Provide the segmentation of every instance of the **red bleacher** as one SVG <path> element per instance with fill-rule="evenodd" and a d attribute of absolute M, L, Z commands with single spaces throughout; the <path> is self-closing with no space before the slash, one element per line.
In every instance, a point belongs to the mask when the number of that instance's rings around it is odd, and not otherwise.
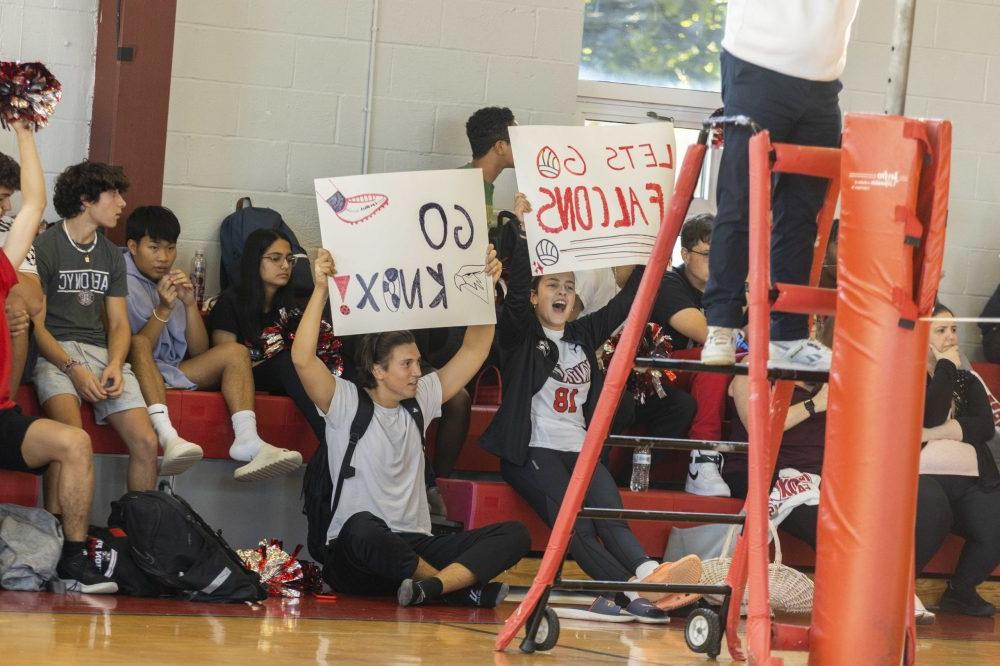
<path fill-rule="evenodd" d="M 542 551 L 548 541 L 549 530 L 521 498 L 505 482 L 439 478 L 438 483 L 449 510 L 449 518 L 472 528 L 503 520 L 521 520 L 531 532 L 533 550 Z M 174 423 L 181 435 L 202 444 L 207 459 L 227 459 L 232 436 L 229 414 L 221 394 L 208 392 L 169 391 L 167 400 Z M 277 445 L 300 451 L 307 461 L 317 447 L 316 437 L 289 398 L 258 395 L 256 401 L 257 421 L 263 437 Z M 702 497 L 677 491 L 652 490 L 640 493 L 622 490 L 625 508 L 712 512 L 732 512 L 740 510 L 741 501 L 728 498 Z M 496 412 L 495 406 L 474 405 L 472 409 L 470 431 L 455 467 L 456 471 L 470 473 L 498 473 L 498 459 L 482 450 L 476 443 Z M 33 475 L 0 471 L 0 501 L 28 505 L 38 503 L 39 479 Z M 126 448 L 110 428 L 96 426 L 90 407 L 83 406 L 83 427 L 91 434 L 95 454 L 127 454 Z M 635 521 L 631 527 L 648 553 L 658 557 L 663 553 L 672 523 Z M 953 570 L 963 542 L 959 537 L 950 536 L 925 572 L 946 574 Z M 784 533 L 782 543 L 786 564 L 804 567 L 813 567 L 814 554 L 810 546 Z M 973 366 L 996 395 L 1000 395 L 1000 365 L 980 363 Z M 16 400 L 26 414 L 40 415 L 41 411 L 33 391 L 28 387 L 21 387 Z M 432 423 L 428 432 L 429 449 L 433 450 L 436 426 Z M 993 575 L 1000 576 L 1000 567 Z"/>

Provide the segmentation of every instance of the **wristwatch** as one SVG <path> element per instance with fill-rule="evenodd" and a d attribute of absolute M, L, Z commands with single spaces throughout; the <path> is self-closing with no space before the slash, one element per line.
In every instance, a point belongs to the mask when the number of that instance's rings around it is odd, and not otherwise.
<path fill-rule="evenodd" d="M 82 362 L 75 358 L 71 357 L 59 367 L 60 371 L 68 375 L 69 372 L 73 367 L 82 365 Z"/>
<path fill-rule="evenodd" d="M 807 399 L 803 404 L 810 416 L 815 416 L 816 414 L 815 402 L 811 399 Z"/>

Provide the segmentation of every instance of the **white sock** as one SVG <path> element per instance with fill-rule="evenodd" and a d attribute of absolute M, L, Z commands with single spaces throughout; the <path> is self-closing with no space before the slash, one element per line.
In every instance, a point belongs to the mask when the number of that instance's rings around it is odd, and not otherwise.
<path fill-rule="evenodd" d="M 647 560 L 638 566 L 635 573 L 637 578 L 641 581 L 642 580 L 653 572 L 660 564 L 654 560 Z"/>
<path fill-rule="evenodd" d="M 231 415 L 231 419 L 235 436 L 234 442 L 230 448 L 229 453 L 231 458 L 238 461 L 249 462 L 257 455 L 265 443 L 260 437 L 257 430 L 256 415 L 252 410 L 244 410 Z"/>
<path fill-rule="evenodd" d="M 149 416 L 161 446 L 165 447 L 170 440 L 180 437 L 170 421 L 168 410 L 165 404 L 152 404 L 147 407 Z"/>

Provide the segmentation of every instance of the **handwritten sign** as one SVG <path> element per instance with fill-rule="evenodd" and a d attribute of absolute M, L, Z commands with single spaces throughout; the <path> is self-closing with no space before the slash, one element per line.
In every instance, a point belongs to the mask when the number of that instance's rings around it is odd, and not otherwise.
<path fill-rule="evenodd" d="M 397 330 L 495 323 L 494 291 L 489 278 L 483 271 L 488 240 L 482 173 L 480 169 L 461 169 L 315 179 L 322 244 L 334 257 L 338 273 L 330 282 L 330 298 L 335 332 L 341 335 Z"/>
<path fill-rule="evenodd" d="M 675 158 L 674 128 L 670 123 L 658 122 L 645 124 L 583 127 L 515 126 L 510 128 L 518 188 L 527 196 L 533 207 L 525 222 L 533 275 L 646 263 L 673 189 Z"/>

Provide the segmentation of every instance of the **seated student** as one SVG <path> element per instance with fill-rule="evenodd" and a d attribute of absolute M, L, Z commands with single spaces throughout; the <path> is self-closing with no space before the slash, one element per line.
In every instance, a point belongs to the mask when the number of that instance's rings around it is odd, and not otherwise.
<path fill-rule="evenodd" d="M 11 356 L 10 389 L 11 395 L 15 395 L 20 385 L 28 356 L 30 320 L 40 312 L 43 302 L 42 292 L 38 281 L 34 250 L 32 246 L 17 270 L 18 281 L 10 291 L 5 303 L 7 322 L 11 336 Z M 5 154 L 0 153 L 0 217 L 0 247 L 4 246 L 13 221 L 9 214 L 12 208 L 11 198 L 20 188 L 20 168 L 17 162 Z"/>
<path fill-rule="evenodd" d="M 210 349 L 208 334 L 195 298 L 194 288 L 185 272 L 173 267 L 180 228 L 179 221 L 169 209 L 159 206 L 144 206 L 133 210 L 126 223 L 127 251 L 125 257 L 128 280 L 128 313 L 133 335 L 129 358 L 154 422 L 161 420 L 158 430 L 170 428 L 168 435 L 176 436 L 165 406 L 167 388 L 212 390 L 220 388 L 230 412 L 235 439 L 230 449 L 231 458 L 248 463 L 235 470 L 234 479 L 240 481 L 260 480 L 297 470 L 303 461 L 300 453 L 277 448 L 263 441 L 258 433 L 254 408 L 254 386 L 249 354 L 246 347 L 236 342 L 229 342 Z"/>
<path fill-rule="evenodd" d="M 666 272 L 661 283 L 653 318 L 671 338 L 675 358 L 699 358 L 701 348 L 705 341 L 708 327 L 701 301 L 709 273 L 709 255 L 714 217 L 710 214 L 699 214 L 687 219 L 682 226 L 679 238 L 683 263 Z M 685 380 L 697 407 L 687 435 L 690 439 L 713 441 L 720 440 L 728 377 L 720 374 L 696 373 Z M 719 474 L 723 459 L 721 454 L 709 451 L 693 450 L 691 454 L 685 488 L 686 492 L 708 496 L 730 496 L 730 491 Z"/>
<path fill-rule="evenodd" d="M 596 360 L 595 350 L 624 321 L 634 299 L 642 270 L 635 270 L 620 293 L 603 309 L 568 323 L 575 299 L 573 273 L 548 274 L 532 279 L 523 229 L 510 266 L 509 288 L 498 324 L 499 365 L 503 381 L 502 404 L 479 444 L 501 458 L 501 475 L 549 526 L 554 525 L 604 381 Z M 648 556 L 625 521 L 578 519 L 569 552 L 585 572 L 594 579 L 616 581 L 639 579 L 649 582 L 698 582 L 701 574 L 698 560 L 662 565 Z M 666 612 L 635 593 L 599 596 L 588 610 L 559 609 L 564 616 L 595 620 L 669 622 Z M 590 507 L 622 508 L 622 500 L 611 474 L 603 464 L 598 463 L 584 503 Z M 658 602 L 665 610 L 695 600 L 695 595 L 658 595 Z"/>
<path fill-rule="evenodd" d="M 239 285 L 223 292 L 208 317 L 214 347 L 237 341 L 249 349 L 254 381 L 257 390 L 291 397 L 321 443 L 325 435 L 324 421 L 313 406 L 292 363 L 290 351 L 290 342 L 301 314 L 294 296 L 294 289 L 290 282 L 292 269 L 297 259 L 287 237 L 281 232 L 269 229 L 259 229 L 248 235 L 241 259 L 241 277 Z M 313 352 L 321 357 L 326 367 L 339 376 L 344 370 L 341 354 L 341 341 L 334 336 L 328 324 L 324 322 L 324 330 Z"/>
<path fill-rule="evenodd" d="M 520 560 L 531 548 L 527 529 L 518 522 L 501 523 L 456 534 L 433 537 L 424 486 L 424 455 L 416 422 L 400 401 L 415 398 L 426 425 L 440 413 L 441 404 L 463 387 L 481 366 L 489 351 L 494 325 L 468 326 L 461 350 L 439 371 L 422 376 L 419 355 L 411 332 L 401 331 L 365 335 L 360 342 L 357 356 L 361 387 L 331 373 L 314 353 L 322 315 L 328 301 L 328 280 L 336 271 L 330 252 L 320 249 L 314 269 L 315 287 L 291 346 L 295 367 L 316 409 L 324 414 L 329 450 L 330 473 L 336 488 L 348 443 L 350 426 L 362 398 L 374 402 L 373 418 L 350 460 L 356 474 L 342 480 L 343 494 L 334 497 L 333 517 L 327 533 L 329 542 L 322 575 L 335 591 L 354 594 L 385 594 L 395 592 L 400 605 L 409 606 L 439 599 L 455 604 L 494 607 L 506 596 L 507 584 L 491 583 L 491 579 Z M 495 282 L 501 270 L 491 245 L 485 269 Z"/>
<path fill-rule="evenodd" d="M 86 161 L 66 168 L 56 180 L 53 205 L 65 220 L 51 227 L 34 242 L 39 275 L 47 305 L 34 324 L 40 356 L 33 377 L 40 402 L 48 416 L 67 425 L 81 427 L 80 400 L 92 403 L 97 424 L 111 423 L 130 451 L 127 475 L 127 489 L 134 491 L 154 490 L 157 478 L 157 437 L 137 382 L 126 360 L 131 338 L 126 302 L 127 280 L 123 255 L 99 230 L 114 228 L 125 202 L 121 195 L 128 189 L 128 181 L 120 167 Z M 179 438 L 165 443 L 160 474 L 180 474 L 201 458 L 201 448 Z M 49 492 L 55 473 L 50 471 L 45 491 Z"/>
<path fill-rule="evenodd" d="M 921 455 L 916 534 L 916 571 L 920 573 L 937 551 L 950 531 L 961 535 L 965 541 L 959 561 L 939 604 L 942 610 L 973 616 L 993 616 L 997 608 L 977 594 L 976 589 L 1000 563 L 1000 474 L 986 444 L 995 433 L 992 412 L 983 385 L 963 365 L 959 355 L 957 329 L 955 322 L 932 322 L 929 340 L 928 373 Z M 951 317 L 953 312 L 939 303 L 932 314 L 936 317 Z"/>
<path fill-rule="evenodd" d="M 58 506 L 46 505 L 49 511 L 62 509 L 60 519 L 63 529 L 63 550 L 55 572 L 70 591 L 92 594 L 114 594 L 118 585 L 101 574 L 86 555 L 86 539 L 94 483 L 90 439 L 84 431 L 49 420 L 23 415 L 11 398 L 7 373 L 10 369 L 11 347 L 5 313 L 0 313 L 0 443 L 0 469 L 40 474 L 49 466 L 60 469 L 58 485 L 54 493 Z M 3 247 L 0 251 L 0 298 L 5 300 L 19 280 L 13 266 L 22 263 L 29 254 L 46 205 L 45 182 L 35 144 L 34 129 L 21 120 L 12 124 L 18 142 L 23 178 L 23 197 L 21 210 L 6 228 Z M 4 197 L 5 212 L 10 208 Z"/>

